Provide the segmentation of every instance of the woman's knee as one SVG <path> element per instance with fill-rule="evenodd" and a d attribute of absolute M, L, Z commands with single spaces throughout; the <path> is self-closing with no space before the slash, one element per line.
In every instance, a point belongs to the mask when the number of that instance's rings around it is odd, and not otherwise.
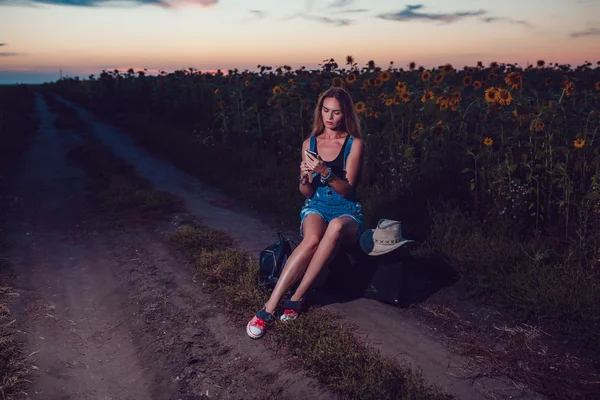
<path fill-rule="evenodd" d="M 346 224 L 344 220 L 340 218 L 336 218 L 331 220 L 327 227 L 324 237 L 330 240 L 338 240 L 342 237 Z"/>
<path fill-rule="evenodd" d="M 357 227 L 356 221 L 351 218 L 346 216 L 342 216 L 334 219 L 330 222 L 325 233 L 325 237 L 333 241 L 338 241 L 343 240 L 345 236 L 347 236 L 356 231 Z"/>
<path fill-rule="evenodd" d="M 316 250 L 318 246 L 322 236 L 318 234 L 314 233 L 316 234 L 309 234 L 304 236 L 302 241 L 301 244 L 302 246 L 305 250 L 306 251 L 314 253 Z"/>

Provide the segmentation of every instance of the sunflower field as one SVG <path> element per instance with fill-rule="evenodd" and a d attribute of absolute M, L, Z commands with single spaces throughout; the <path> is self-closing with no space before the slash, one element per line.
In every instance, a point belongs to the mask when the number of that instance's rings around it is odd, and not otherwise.
<path fill-rule="evenodd" d="M 540 311 L 546 310 L 552 297 L 568 295 L 548 287 L 534 299 L 522 285 L 551 286 L 564 282 L 563 272 L 568 269 L 577 288 L 588 283 L 587 302 L 576 301 L 559 312 L 585 313 L 600 285 L 600 141 L 600 64 L 585 63 L 576 67 L 539 61 L 526 67 L 494 62 L 457 69 L 449 64 L 427 69 L 412 62 L 404 68 L 382 67 L 371 61 L 360 67 L 350 55 L 341 66 L 334 59 L 324 60 L 318 69 L 260 66 L 254 71 L 233 70 L 204 73 L 192 68 L 153 76 L 141 71 L 105 71 L 87 79 L 65 78 L 47 87 L 103 116 L 134 114 L 176 125 L 202 146 L 229 151 L 228 163 L 239 157 L 246 163 L 240 166 L 248 175 L 258 174 L 261 168 L 269 171 L 256 183 L 265 193 L 273 189 L 273 175 L 285 180 L 286 196 L 295 194 L 301 143 L 309 136 L 317 95 L 330 86 L 345 87 L 352 95 L 361 120 L 367 155 L 362 173 L 360 197 L 371 226 L 381 217 L 411 219 L 422 231 L 424 240 L 476 287 L 506 295 Z M 539 282 L 538 272 L 555 269 L 554 281 Z M 300 203 L 293 203 L 289 213 L 297 213 Z M 171 139 L 166 131 L 163 143 Z M 229 179 L 221 173 L 219 180 Z"/>

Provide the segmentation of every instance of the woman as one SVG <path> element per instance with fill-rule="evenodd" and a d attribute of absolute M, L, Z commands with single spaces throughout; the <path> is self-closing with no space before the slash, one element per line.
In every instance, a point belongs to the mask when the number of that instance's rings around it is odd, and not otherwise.
<path fill-rule="evenodd" d="M 287 291 L 302 277 L 301 281 L 291 298 L 283 304 L 284 312 L 279 319 L 286 321 L 295 319 L 301 311 L 305 294 L 324 266 L 335 256 L 340 244 L 354 242 L 360 236 L 363 218 L 360 205 L 357 200 L 355 191 L 362 162 L 363 143 L 360 137 L 360 126 L 351 96 L 347 91 L 341 88 L 331 88 L 320 95 L 315 111 L 312 134 L 303 144 L 301 156 L 299 190 L 307 199 L 300 213 L 301 218 L 300 231 L 303 239 L 290 256 L 267 303 L 247 324 L 247 335 L 256 340 L 264 335 L 267 324 L 274 320 L 274 313 L 281 299 Z"/>

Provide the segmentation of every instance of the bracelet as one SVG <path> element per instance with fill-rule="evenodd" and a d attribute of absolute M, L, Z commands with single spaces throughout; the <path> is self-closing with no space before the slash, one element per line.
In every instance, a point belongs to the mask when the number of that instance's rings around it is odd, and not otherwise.
<path fill-rule="evenodd" d="M 328 169 L 329 171 L 327 175 L 325 177 L 321 176 L 321 183 L 325 184 L 331 177 L 332 175 L 332 171 L 330 167 Z"/>

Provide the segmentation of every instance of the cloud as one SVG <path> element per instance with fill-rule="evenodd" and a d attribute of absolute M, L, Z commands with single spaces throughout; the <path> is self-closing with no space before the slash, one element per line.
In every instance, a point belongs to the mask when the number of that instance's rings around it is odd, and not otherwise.
<path fill-rule="evenodd" d="M 498 22 L 507 22 L 511 24 L 516 24 L 525 26 L 530 27 L 534 26 L 533 25 L 526 21 L 522 20 L 514 20 L 510 18 L 502 17 L 488 17 L 486 18 L 482 18 L 482 21 L 487 23 Z"/>
<path fill-rule="evenodd" d="M 155 5 L 167 8 L 171 8 L 181 5 L 198 5 L 204 7 L 215 6 L 219 0 L 0 0 L 0 6 L 5 5 L 22 5 L 26 6 L 34 4 L 44 4 L 70 6 L 83 7 L 114 6 L 130 6 L 151 5 Z"/>
<path fill-rule="evenodd" d="M 326 24 L 330 25 L 339 26 L 347 26 L 355 22 L 352 20 L 341 18 L 333 18 L 316 16 L 306 15 L 302 15 L 302 17 L 307 19 L 312 20 Z"/>
<path fill-rule="evenodd" d="M 336 26 L 347 26 L 352 24 L 356 21 L 342 18 L 334 18 L 317 16 L 304 13 L 298 13 L 286 19 L 287 20 L 298 18 L 302 18 L 318 22 L 325 24 Z"/>
<path fill-rule="evenodd" d="M 345 7 L 352 4 L 355 1 L 353 0 L 335 0 L 335 1 L 327 7 L 332 8 L 340 8 Z"/>
<path fill-rule="evenodd" d="M 21 55 L 20 53 L 8 52 L 0 52 L 0 57 L 4 57 L 17 56 Z"/>
<path fill-rule="evenodd" d="M 0 47 L 3 46 L 7 45 L 5 44 L 7 43 L 0 43 Z"/>
<path fill-rule="evenodd" d="M 424 4 L 419 4 L 417 5 L 407 5 L 404 10 L 394 13 L 386 13 L 378 15 L 379 18 L 388 20 L 399 21 L 424 20 L 437 21 L 448 23 L 456 22 L 457 20 L 469 17 L 480 16 L 486 13 L 482 10 L 450 13 L 425 13 L 416 11 L 423 8 Z"/>
<path fill-rule="evenodd" d="M 350 9 L 346 10 L 338 10 L 337 13 L 344 14 L 354 14 L 367 12 L 370 10 L 366 9 Z"/>
<path fill-rule="evenodd" d="M 585 31 L 575 32 L 571 34 L 570 33 L 570 37 L 575 38 L 593 36 L 600 36 L 600 28 L 591 28 Z"/>
<path fill-rule="evenodd" d="M 253 15 L 250 18 L 246 19 L 246 22 L 255 21 L 260 20 L 265 18 L 267 14 L 265 11 L 257 10 L 249 10 L 249 13 Z"/>

